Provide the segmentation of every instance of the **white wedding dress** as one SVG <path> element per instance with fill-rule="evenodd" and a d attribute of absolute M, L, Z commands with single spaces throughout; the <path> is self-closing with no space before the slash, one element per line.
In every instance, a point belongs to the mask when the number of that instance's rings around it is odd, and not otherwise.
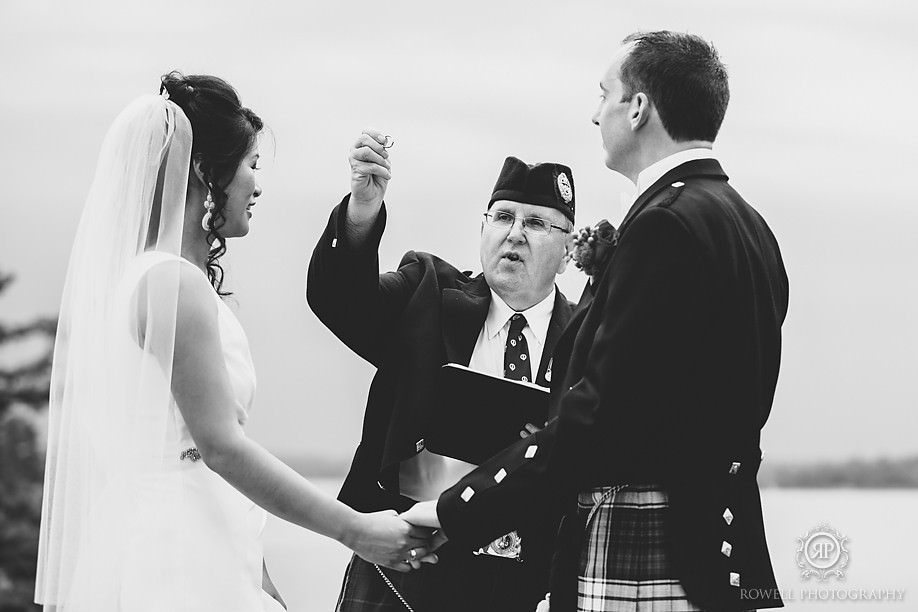
<path fill-rule="evenodd" d="M 284 610 L 279 604 L 262 590 L 262 531 L 266 522 L 267 513 L 208 468 L 196 453 L 194 441 L 174 400 L 162 408 L 170 413 L 165 437 L 166 455 L 174 457 L 174 463 L 161 474 L 138 484 L 140 500 L 132 529 L 127 530 L 131 551 L 122 568 L 121 609 L 132 612 L 190 610 L 197 612 L 265 611 Z M 256 382 L 255 372 L 246 336 L 234 313 L 215 292 L 211 291 L 218 313 L 223 358 L 232 383 L 237 417 L 241 425 L 246 422 L 254 399 Z M 136 287 L 141 278 L 154 266 L 162 262 L 180 260 L 182 265 L 195 266 L 191 262 L 166 253 L 149 252 L 139 256 L 127 278 L 127 284 Z M 151 577 L 162 573 L 165 567 L 181 582 L 151 591 Z M 195 267 L 203 282 L 210 284 L 204 273 Z"/>
<path fill-rule="evenodd" d="M 193 136 L 190 122 L 180 107 L 161 95 L 144 95 L 127 106 L 115 119 L 103 143 L 96 172 L 75 236 L 62 297 L 50 385 L 47 453 L 36 581 L 36 599 L 49 612 L 274 612 L 281 607 L 262 590 L 262 533 L 267 514 L 206 466 L 195 450 L 195 443 L 172 395 L 179 296 L 182 281 L 200 282 L 206 305 L 217 317 L 221 346 L 210 348 L 208 359 L 225 364 L 231 383 L 236 419 L 244 424 L 255 395 L 255 374 L 246 337 L 234 315 L 213 290 L 205 273 L 180 257 L 188 205 L 200 210 L 200 202 L 187 202 Z M 139 311 L 144 313 L 144 329 L 139 329 Z M 181 375 L 195 375 L 183 364 Z"/>

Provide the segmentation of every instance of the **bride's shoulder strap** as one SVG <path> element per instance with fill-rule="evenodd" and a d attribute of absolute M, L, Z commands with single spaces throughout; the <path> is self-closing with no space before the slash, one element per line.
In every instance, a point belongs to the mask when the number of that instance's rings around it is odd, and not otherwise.
<path fill-rule="evenodd" d="M 175 332 L 175 318 L 182 315 L 181 310 L 188 310 L 189 305 L 198 304 L 205 309 L 211 310 L 216 295 L 204 273 L 188 260 L 173 254 L 150 250 L 138 256 L 131 264 L 125 278 L 124 286 L 128 305 L 129 325 L 136 340 L 142 345 L 147 334 L 152 328 L 165 331 L 170 335 Z"/>

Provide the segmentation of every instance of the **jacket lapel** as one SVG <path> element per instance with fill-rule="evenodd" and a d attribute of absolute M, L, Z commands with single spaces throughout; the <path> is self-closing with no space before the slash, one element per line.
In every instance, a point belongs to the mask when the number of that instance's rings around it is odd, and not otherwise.
<path fill-rule="evenodd" d="M 560 372 L 566 372 L 566 365 L 570 358 L 574 340 L 592 303 L 594 293 L 591 283 L 587 282 L 580 300 L 573 309 L 567 324 L 558 337 L 557 341 L 553 347 L 553 355 L 552 359 L 557 358 L 560 364 Z M 563 382 L 555 374 L 549 382 L 553 380 L 559 384 Z"/>
<path fill-rule="evenodd" d="M 588 279 L 585 285 L 580 298 L 577 304 L 573 309 L 572 316 L 576 316 L 587 309 L 592 302 L 595 292 L 595 288 L 591 279 Z"/>
<path fill-rule="evenodd" d="M 441 293 L 442 333 L 448 362 L 468 365 L 477 339 L 488 313 L 491 299 L 490 291 L 483 275 L 479 275 L 463 286 L 456 288 L 445 288 Z"/>
<path fill-rule="evenodd" d="M 535 379 L 536 384 L 547 387 L 551 385 L 553 358 L 554 348 L 571 318 L 572 314 L 572 309 L 567 299 L 560 291 L 556 291 L 551 319 L 547 331 L 538 373 Z"/>

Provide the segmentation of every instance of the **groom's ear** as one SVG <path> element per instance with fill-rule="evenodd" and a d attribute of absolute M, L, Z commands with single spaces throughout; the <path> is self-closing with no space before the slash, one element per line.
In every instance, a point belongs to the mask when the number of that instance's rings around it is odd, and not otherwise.
<path fill-rule="evenodd" d="M 632 131 L 636 131 L 645 125 L 648 121 L 651 114 L 652 106 L 648 97 L 645 93 L 640 92 L 633 95 L 630 105 L 628 115 L 630 124 Z"/>

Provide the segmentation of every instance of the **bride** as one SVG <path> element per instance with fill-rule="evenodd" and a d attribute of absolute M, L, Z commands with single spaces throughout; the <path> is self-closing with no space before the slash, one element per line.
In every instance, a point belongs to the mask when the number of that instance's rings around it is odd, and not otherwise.
<path fill-rule="evenodd" d="M 107 135 L 73 247 L 62 302 L 52 376 L 48 449 L 35 600 L 47 609 L 67 612 L 146 611 L 259 611 L 279 608 L 282 602 L 266 575 L 260 538 L 267 512 L 339 541 L 369 561 L 405 572 L 437 557 L 428 552 L 429 530 L 410 526 L 390 511 L 362 514 L 327 496 L 244 434 L 244 426 L 254 398 L 255 375 L 245 334 L 223 299 L 221 256 L 227 238 L 247 235 L 253 206 L 261 192 L 256 176 L 261 119 L 241 104 L 233 87 L 213 76 L 186 76 L 173 72 L 163 77 L 160 95 L 141 96 L 119 115 Z"/>

